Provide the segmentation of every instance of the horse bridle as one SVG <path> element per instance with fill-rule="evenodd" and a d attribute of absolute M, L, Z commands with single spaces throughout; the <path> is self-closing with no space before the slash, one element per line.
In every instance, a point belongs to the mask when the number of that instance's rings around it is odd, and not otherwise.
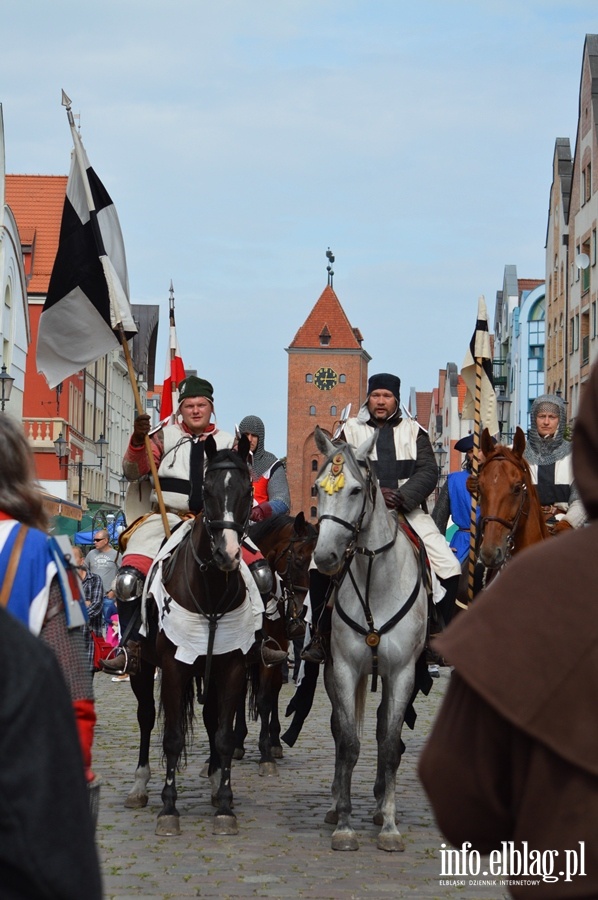
<path fill-rule="evenodd" d="M 356 543 L 362 528 L 368 496 L 370 496 L 374 505 L 377 496 L 372 490 L 373 483 L 371 470 L 365 461 L 357 463 L 366 469 L 365 487 L 362 508 L 358 517 L 355 523 L 351 523 L 336 516 L 329 514 L 324 514 L 319 517 L 319 521 L 330 520 L 349 530 L 352 536 L 344 555 L 348 558 L 352 557 L 356 548 Z"/>
<path fill-rule="evenodd" d="M 514 547 L 514 534 L 518 526 L 521 516 L 525 515 L 524 510 L 524 505 L 529 496 L 527 489 L 527 485 L 524 477 L 522 481 L 522 487 L 519 505 L 515 515 L 511 521 L 498 516 L 485 516 L 480 518 L 480 531 L 482 539 L 487 522 L 496 522 L 508 530 L 507 541 L 507 554 L 510 556 Z M 491 457 L 485 461 L 484 467 L 486 467 L 494 461 L 506 461 L 519 468 L 525 477 L 525 470 L 513 460 L 503 454 L 498 454 Z"/>
<path fill-rule="evenodd" d="M 203 522 L 209 537 L 212 549 L 214 542 L 213 530 L 219 530 L 230 529 L 234 531 L 238 534 L 240 542 L 247 534 L 252 506 L 252 499 L 250 495 L 247 513 L 243 526 L 232 519 L 211 520 L 207 516 L 204 508 L 204 513 Z M 206 472 L 220 470 L 227 470 L 232 471 L 238 468 L 236 464 L 226 460 L 222 460 L 216 463 L 208 465 Z"/>

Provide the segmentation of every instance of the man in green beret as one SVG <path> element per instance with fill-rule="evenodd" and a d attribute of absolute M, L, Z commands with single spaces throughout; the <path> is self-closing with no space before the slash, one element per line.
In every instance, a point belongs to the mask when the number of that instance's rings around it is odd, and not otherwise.
<path fill-rule="evenodd" d="M 197 515 L 203 508 L 203 480 L 206 461 L 204 443 L 209 434 L 213 436 L 218 450 L 232 448 L 234 440 L 232 435 L 219 429 L 215 421 L 213 388 L 210 382 L 191 374 L 179 383 L 179 402 L 175 423 L 166 425 L 150 436 L 150 440 L 168 520 L 171 529 L 190 514 Z M 123 634 L 132 617 L 139 617 L 140 599 L 145 579 L 164 539 L 164 526 L 158 507 L 156 493 L 152 490 L 146 515 L 129 537 L 115 585 L 121 633 Z M 128 481 L 137 481 L 151 472 L 145 446 L 145 438 L 150 432 L 150 417 L 146 413 L 136 416 L 133 433 L 123 459 L 123 472 Z M 114 659 L 101 661 L 102 668 L 110 673 L 119 675 L 134 669 L 139 652 L 137 641 L 127 641 Z M 285 652 L 264 646 L 262 653 L 268 664 L 277 664 L 287 658 Z"/>

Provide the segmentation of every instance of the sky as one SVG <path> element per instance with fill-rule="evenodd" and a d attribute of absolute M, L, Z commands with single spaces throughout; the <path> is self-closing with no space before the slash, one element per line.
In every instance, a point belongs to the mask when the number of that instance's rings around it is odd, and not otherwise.
<path fill-rule="evenodd" d="M 248 413 L 265 421 L 267 449 L 282 456 L 286 451 L 288 347 L 327 283 L 326 249 L 334 252 L 334 290 L 372 359 L 368 371 L 390 371 L 400 376 L 405 400 L 411 387 L 431 392 L 448 361 L 460 368 L 475 325 L 479 295 L 485 295 L 492 330 L 496 292 L 502 288 L 504 265 L 515 265 L 520 278 L 543 278 L 547 218 L 555 138 L 568 137 L 574 151 L 584 38 L 598 29 L 587 0 L 453 0 L 421 0 L 416 4 L 395 0 L 169 0 L 97 0 L 92 5 L 76 0 L 32 0 L 4 5 L 1 15 L 0 98 L 3 107 L 7 174 L 68 174 L 72 143 L 60 89 L 71 98 L 89 160 L 115 202 L 124 235 L 132 302 L 161 306 L 155 382 L 162 382 L 167 350 L 169 286 L 173 281 L 178 335 L 184 363 L 214 384 L 218 425 L 229 432 Z"/>

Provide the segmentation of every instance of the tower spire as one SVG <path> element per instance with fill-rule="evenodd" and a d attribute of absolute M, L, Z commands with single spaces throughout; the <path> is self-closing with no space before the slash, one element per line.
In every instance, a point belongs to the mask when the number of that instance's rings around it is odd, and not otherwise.
<path fill-rule="evenodd" d="M 330 248 L 327 249 L 326 256 L 329 262 L 327 267 L 328 279 L 328 286 L 333 287 L 333 280 L 334 272 L 331 265 L 335 262 L 335 257 Z"/>

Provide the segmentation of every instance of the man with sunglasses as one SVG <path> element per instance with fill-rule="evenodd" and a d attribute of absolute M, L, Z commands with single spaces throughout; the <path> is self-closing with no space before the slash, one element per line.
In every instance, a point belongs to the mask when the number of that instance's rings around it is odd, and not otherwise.
<path fill-rule="evenodd" d="M 93 535 L 94 547 L 87 555 L 86 562 L 89 572 L 98 576 L 102 579 L 104 594 L 103 616 L 105 622 L 109 621 L 109 615 L 115 611 L 115 596 L 112 587 L 118 571 L 117 561 L 118 553 L 110 544 L 108 533 L 104 530 L 99 530 Z"/>

